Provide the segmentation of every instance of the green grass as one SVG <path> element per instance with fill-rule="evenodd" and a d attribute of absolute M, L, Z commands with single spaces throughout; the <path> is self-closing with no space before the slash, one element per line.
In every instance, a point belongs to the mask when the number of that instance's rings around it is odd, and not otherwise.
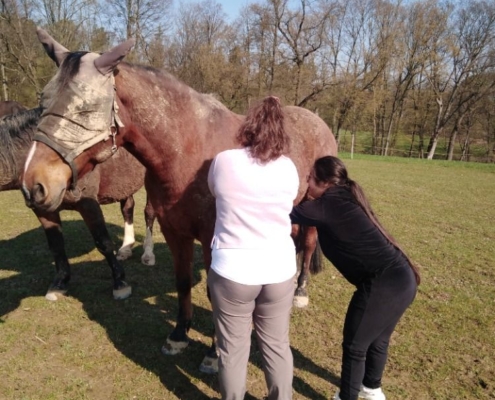
<path fill-rule="evenodd" d="M 205 292 L 205 274 L 201 264 L 200 247 L 196 247 L 193 299 L 195 310 L 190 347 L 182 354 L 172 358 L 161 355 L 160 348 L 173 325 L 177 310 L 171 257 L 157 226 L 155 230 L 157 265 L 152 267 L 140 265 L 144 227 L 142 216 L 144 193 L 138 193 L 135 223 L 138 236 L 133 258 L 124 263 L 133 292 L 132 298 L 117 302 L 112 299 L 109 268 L 94 247 L 90 235 L 77 213 L 62 213 L 67 250 L 74 271 L 68 296 L 53 304 L 43 297 L 53 275 L 53 266 L 44 235 L 34 215 L 24 206 L 20 192 L 0 193 L 0 294 L 0 399 L 178 399 L 193 400 L 219 397 L 216 377 L 199 373 L 198 367 L 210 342 L 211 312 Z M 493 208 L 495 196 L 495 165 L 366 156 L 342 153 L 351 175 L 362 185 L 381 220 L 421 268 L 423 281 L 415 301 L 401 321 L 393 337 L 383 384 L 388 399 L 495 399 L 495 324 L 494 320 L 495 278 L 495 230 L 493 222 Z M 310 305 L 305 309 L 295 309 L 292 316 L 291 337 L 295 365 L 294 399 L 330 399 L 339 383 L 343 317 L 353 289 L 328 263 L 324 271 L 310 280 Z M 248 399 L 259 399 L 266 394 L 258 349 L 254 345 L 248 372 Z M 109 205 L 104 211 L 112 236 L 117 243 L 123 238 L 123 228 L 118 205 Z"/>

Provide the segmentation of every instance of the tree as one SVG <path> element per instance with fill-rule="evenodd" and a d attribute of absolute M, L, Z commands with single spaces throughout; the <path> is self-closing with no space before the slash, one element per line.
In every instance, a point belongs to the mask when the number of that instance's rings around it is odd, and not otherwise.
<path fill-rule="evenodd" d="M 16 0 L 0 0 L 0 49 L 4 75 L 2 76 L 4 97 L 10 97 L 11 88 L 16 87 L 16 94 L 12 97 L 26 105 L 36 104 L 43 85 L 44 68 L 40 64 L 39 58 L 43 52 L 42 47 L 36 37 L 36 27 L 32 20 L 33 8 Z"/>
<path fill-rule="evenodd" d="M 170 17 L 172 13 L 171 8 L 174 0 L 100 0 L 103 2 L 102 13 L 105 18 L 104 24 L 109 26 L 119 40 L 135 38 L 136 44 L 128 59 L 138 61 L 142 61 L 146 60 L 146 50 L 149 43 L 155 39 L 158 32 L 166 32 L 171 28 Z"/>
<path fill-rule="evenodd" d="M 433 159 L 439 137 L 447 125 L 465 103 L 475 104 L 481 97 L 477 96 L 478 91 L 471 91 L 467 82 L 480 71 L 494 70 L 494 60 L 489 51 L 495 44 L 495 4 L 481 1 L 469 3 L 465 8 L 459 9 L 457 13 L 452 13 L 444 32 L 439 41 L 436 53 L 431 53 L 431 64 L 427 70 L 429 82 L 436 96 L 437 112 L 435 126 L 430 138 L 427 159 Z"/>
<path fill-rule="evenodd" d="M 288 0 L 269 0 L 273 8 L 278 31 L 284 39 L 285 49 L 281 48 L 285 58 L 294 64 L 295 70 L 294 75 L 294 87 L 293 104 L 301 106 L 307 103 L 312 98 L 326 88 L 326 85 L 321 83 L 313 86 L 310 92 L 302 96 L 301 91 L 302 86 L 303 70 L 308 59 L 313 56 L 323 46 L 325 27 L 328 22 L 332 7 L 317 7 L 315 2 L 308 0 L 300 0 L 300 7 L 294 11 L 287 8 Z"/>

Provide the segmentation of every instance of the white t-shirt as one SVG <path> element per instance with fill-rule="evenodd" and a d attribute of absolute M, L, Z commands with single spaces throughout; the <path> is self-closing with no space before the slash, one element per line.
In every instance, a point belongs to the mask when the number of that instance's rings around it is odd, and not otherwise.
<path fill-rule="evenodd" d="M 212 269 L 223 277 L 242 284 L 266 284 L 282 282 L 293 277 L 296 271 L 295 248 L 291 236 L 291 224 L 289 215 L 298 192 L 299 182 L 296 166 L 288 157 L 283 156 L 266 164 L 261 164 L 251 158 L 247 149 L 232 149 L 217 154 L 210 167 L 208 181 L 210 190 L 216 199 L 216 219 L 214 236 L 212 242 Z"/>

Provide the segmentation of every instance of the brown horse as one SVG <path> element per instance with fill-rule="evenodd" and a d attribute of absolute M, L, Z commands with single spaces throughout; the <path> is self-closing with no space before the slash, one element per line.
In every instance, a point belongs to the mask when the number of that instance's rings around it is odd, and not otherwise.
<path fill-rule="evenodd" d="M 106 257 L 114 278 L 114 297 L 125 298 L 130 294 L 129 286 L 120 291 L 119 279 L 123 279 L 123 270 L 118 260 L 124 260 L 132 256 L 132 246 L 134 242 L 133 216 L 134 204 L 133 194 L 144 185 L 145 168 L 129 153 L 121 148 L 113 158 L 98 166 L 79 181 L 76 188 L 80 195 L 76 197 L 71 192 L 65 195 L 61 204 L 55 211 L 34 210 L 45 232 L 50 250 L 54 257 L 56 272 L 55 277 L 46 295 L 48 300 L 57 300 L 59 295 L 66 292 L 70 278 L 70 265 L 66 254 L 60 216 L 60 210 L 76 210 L 81 214 L 91 233 L 98 249 Z M 21 172 L 41 115 L 41 107 L 6 116 L 0 123 L 0 191 L 20 189 Z M 107 231 L 100 204 L 108 204 L 119 201 L 125 224 L 125 234 L 122 246 L 115 256 L 114 247 Z M 153 265 L 155 260 L 152 245 L 152 229 L 154 218 L 153 209 L 148 202 L 145 209 L 145 217 L 147 228 L 147 237 L 144 244 L 145 250 L 142 259 L 143 264 Z"/>
<path fill-rule="evenodd" d="M 202 244 L 204 264 L 208 272 L 211 260 L 210 242 L 212 238 L 215 219 L 215 202 L 207 187 L 207 174 L 212 158 L 224 149 L 240 147 L 234 136 L 244 117 L 232 112 L 211 96 L 200 94 L 163 71 L 121 62 L 132 46 L 133 40 L 125 42 L 102 54 L 79 52 L 71 53 L 43 30 L 38 28 L 38 36 L 48 54 L 61 68 L 44 89 L 42 100 L 46 105 L 37 133 L 26 162 L 22 188 L 27 204 L 42 210 L 51 210 L 58 207 L 69 186 L 99 163 L 111 156 L 119 146 L 124 146 L 147 168 L 145 185 L 162 231 L 172 254 L 179 304 L 177 323 L 162 350 L 168 354 L 175 354 L 187 346 L 192 316 L 191 295 L 193 246 L 195 238 Z M 298 107 L 284 107 L 286 126 L 292 142 L 289 155 L 297 167 L 300 180 L 298 202 L 304 197 L 307 189 L 306 178 L 315 159 L 328 154 L 336 154 L 336 142 L 328 126 L 318 117 L 309 111 Z M 215 341 L 200 369 L 214 372 L 216 360 Z"/>
<path fill-rule="evenodd" d="M 8 115 L 14 114 L 27 109 L 23 105 L 15 101 L 11 101 L 7 100 L 8 101 L 0 101 L 0 119 Z"/>

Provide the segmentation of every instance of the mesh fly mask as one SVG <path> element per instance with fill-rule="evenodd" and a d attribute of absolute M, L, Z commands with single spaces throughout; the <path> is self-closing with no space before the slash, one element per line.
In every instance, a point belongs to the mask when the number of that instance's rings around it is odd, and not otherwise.
<path fill-rule="evenodd" d="M 43 92 L 41 103 L 43 110 L 34 140 L 42 142 L 57 152 L 69 165 L 72 171 L 72 188 L 75 188 L 77 180 L 77 169 L 72 161 L 85 150 L 100 142 L 112 137 L 114 144 L 112 148 L 112 155 L 116 152 L 117 148 L 115 144 L 116 125 L 123 126 L 117 114 L 118 108 L 115 98 L 115 90 L 114 77 L 111 73 L 105 80 L 103 84 L 101 74 L 97 79 L 85 81 L 75 78 L 59 89 L 56 76 L 48 83 Z"/>

